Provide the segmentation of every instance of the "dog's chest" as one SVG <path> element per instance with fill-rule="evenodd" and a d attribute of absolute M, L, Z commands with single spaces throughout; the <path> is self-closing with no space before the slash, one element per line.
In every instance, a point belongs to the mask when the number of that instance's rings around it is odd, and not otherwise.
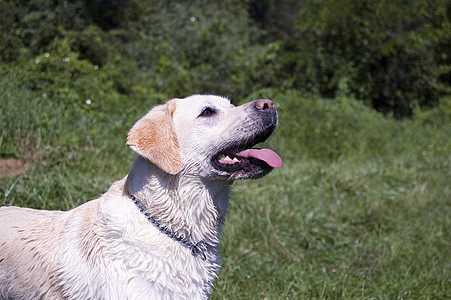
<path fill-rule="evenodd" d="M 165 258 L 154 253 L 148 253 L 147 251 L 129 246 L 123 249 L 120 245 L 115 245 L 114 250 L 105 248 L 105 254 L 102 260 L 89 265 L 76 260 L 73 254 L 70 254 L 72 263 L 63 270 L 63 276 L 62 285 L 66 295 L 72 295 L 71 299 L 199 299 L 206 298 L 211 291 L 211 284 L 214 278 L 214 265 L 197 257 L 184 253 L 178 255 L 177 250 L 171 249 L 167 252 Z M 70 286 L 70 290 L 65 289 Z"/>
<path fill-rule="evenodd" d="M 215 277 L 215 272 L 217 268 L 217 250 L 213 249 L 207 253 L 207 260 L 191 255 L 190 250 L 169 238 L 149 223 L 133 210 L 130 216 L 122 210 L 122 218 L 117 215 L 112 217 L 116 221 L 108 225 L 106 231 L 96 232 L 91 236 L 96 236 L 99 240 L 79 241 L 77 245 L 84 244 L 84 252 L 72 251 L 77 248 L 69 245 L 64 248 L 62 278 L 61 284 L 65 294 L 75 296 L 71 299 L 198 299 L 207 298 L 211 291 L 211 285 Z M 127 222 L 129 218 L 135 220 L 131 223 Z M 69 291 L 64 287 L 70 287 Z"/>
<path fill-rule="evenodd" d="M 110 296 L 114 299 L 126 299 L 165 299 L 176 299 L 180 298 L 185 299 L 198 299 L 205 298 L 210 291 L 214 274 L 208 270 L 214 269 L 208 262 L 202 261 L 185 253 L 177 253 L 177 250 L 172 249 L 166 252 L 166 257 L 159 256 L 154 253 L 149 254 L 139 249 L 128 253 L 127 257 L 113 258 L 109 264 L 109 275 L 111 279 L 111 284 L 107 283 L 107 287 L 105 291 L 105 296 Z"/>

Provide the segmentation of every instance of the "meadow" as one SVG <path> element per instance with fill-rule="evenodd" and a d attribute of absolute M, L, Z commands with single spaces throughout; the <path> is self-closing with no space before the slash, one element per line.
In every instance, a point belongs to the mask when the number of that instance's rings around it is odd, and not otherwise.
<path fill-rule="evenodd" d="M 348 97 L 325 99 L 291 90 L 261 89 L 242 99 L 234 97 L 235 104 L 259 98 L 271 98 L 277 105 L 281 122 L 275 134 L 265 145 L 279 153 L 285 165 L 259 180 L 234 183 L 221 249 L 223 258 L 222 269 L 216 282 L 212 299 L 444 299 L 451 297 L 451 250 L 451 192 L 450 188 L 451 118 L 450 98 L 444 99 L 439 106 L 428 110 L 418 109 L 410 119 L 399 120 L 383 115 Z M 0 152 L 2 158 L 14 158 L 28 161 L 28 171 L 20 176 L 0 178 L 0 205 L 16 205 L 44 209 L 70 209 L 97 197 L 107 189 L 112 182 L 126 175 L 136 154 L 125 146 L 126 134 L 135 121 L 154 105 L 164 100 L 163 96 L 150 94 L 137 102 L 113 92 L 109 95 L 107 86 L 97 92 L 97 96 L 81 101 L 66 101 L 72 90 L 46 94 L 23 86 L 20 72 L 3 72 L 0 85 L 3 94 L 0 106 Z"/>

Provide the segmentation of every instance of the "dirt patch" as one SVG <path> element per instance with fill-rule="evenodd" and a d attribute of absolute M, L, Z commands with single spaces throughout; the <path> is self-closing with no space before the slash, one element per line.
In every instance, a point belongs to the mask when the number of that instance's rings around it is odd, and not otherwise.
<path fill-rule="evenodd" d="M 0 178 L 7 177 L 11 177 L 23 174 L 28 170 L 28 166 L 24 161 L 16 159 L 11 158 L 9 159 L 1 159 L 0 157 Z"/>

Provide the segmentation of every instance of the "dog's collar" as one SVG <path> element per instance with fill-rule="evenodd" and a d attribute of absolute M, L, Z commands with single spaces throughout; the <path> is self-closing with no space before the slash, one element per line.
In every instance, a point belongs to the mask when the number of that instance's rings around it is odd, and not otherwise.
<path fill-rule="evenodd" d="M 138 199 L 133 195 L 129 195 L 130 198 L 135 204 L 140 211 L 147 219 L 151 223 L 163 233 L 165 234 L 175 241 L 179 242 L 180 244 L 189 249 L 192 255 L 196 257 L 200 257 L 204 262 L 206 259 L 206 255 L 200 247 L 202 245 L 208 245 L 203 241 L 198 241 L 197 243 L 193 243 L 175 233 L 168 228 L 161 225 L 158 219 L 150 213 L 145 205 Z"/>

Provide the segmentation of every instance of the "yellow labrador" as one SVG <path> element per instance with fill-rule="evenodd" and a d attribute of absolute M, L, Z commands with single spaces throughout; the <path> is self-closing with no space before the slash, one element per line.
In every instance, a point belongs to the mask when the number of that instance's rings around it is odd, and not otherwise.
<path fill-rule="evenodd" d="M 127 145 L 139 154 L 126 177 L 114 183 L 104 195 L 67 212 L 35 210 L 15 207 L 0 207 L 0 299 L 204 299 L 210 295 L 219 260 L 218 249 L 222 225 L 227 211 L 230 186 L 234 180 L 263 177 L 274 168 L 281 167 L 282 162 L 278 155 L 269 149 L 252 149 L 254 145 L 267 139 L 277 126 L 278 118 L 274 104 L 269 100 L 258 100 L 236 107 L 227 99 L 217 96 L 196 95 L 183 99 L 174 99 L 155 107 L 134 125 L 128 134 Z"/>

